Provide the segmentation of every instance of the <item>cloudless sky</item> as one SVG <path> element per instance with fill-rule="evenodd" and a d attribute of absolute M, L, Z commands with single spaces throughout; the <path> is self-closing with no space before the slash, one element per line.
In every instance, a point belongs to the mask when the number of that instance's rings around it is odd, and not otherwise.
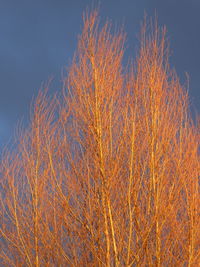
<path fill-rule="evenodd" d="M 99 1 L 83 0 L 0 0 L 0 149 L 12 137 L 17 121 L 23 118 L 25 126 L 27 125 L 31 101 L 41 87 L 42 82 L 46 81 L 53 76 L 53 81 L 51 85 L 52 91 L 61 89 L 61 72 L 64 66 L 68 66 L 76 48 L 77 40 L 77 35 L 81 33 L 82 23 L 82 14 L 88 7 L 95 6 L 94 3 L 99 3 L 100 9 L 100 17 L 105 23 L 106 17 L 119 27 L 122 23 L 127 34 L 127 41 L 126 45 L 128 55 L 134 55 L 134 49 L 137 42 L 136 38 L 138 34 L 140 24 L 144 16 L 144 11 L 149 16 L 154 16 L 156 11 L 158 19 L 159 25 L 166 25 L 168 39 L 170 43 L 171 53 L 170 62 L 172 67 L 174 67 L 183 82 L 186 71 L 189 75 L 190 79 L 190 102 L 193 109 L 200 111 L 200 17 L 200 0 L 103 0 Z"/>

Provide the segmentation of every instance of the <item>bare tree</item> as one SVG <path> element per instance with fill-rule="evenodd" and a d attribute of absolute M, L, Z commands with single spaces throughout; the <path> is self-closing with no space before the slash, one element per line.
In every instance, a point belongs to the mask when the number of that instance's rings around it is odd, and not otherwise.
<path fill-rule="evenodd" d="M 1 236 L 2 252 L 1 257 L 3 266 L 189 266 L 198 266 L 200 262 L 200 204 L 199 191 L 200 187 L 199 176 L 199 126 L 193 123 L 188 110 L 188 96 L 185 88 L 181 85 L 175 72 L 170 70 L 168 59 L 168 47 L 165 41 L 165 29 L 161 30 L 154 24 L 148 32 L 146 24 L 142 27 L 140 49 L 133 64 L 125 68 L 122 63 L 125 37 L 123 31 L 113 31 L 109 23 L 99 28 L 98 12 L 94 11 L 84 16 L 84 25 L 82 34 L 79 38 L 77 51 L 72 64 L 63 82 L 63 91 L 60 98 L 57 94 L 53 98 L 47 97 L 47 89 L 39 93 L 33 108 L 30 127 L 20 132 L 14 148 L 6 151 L 1 159 Z"/>

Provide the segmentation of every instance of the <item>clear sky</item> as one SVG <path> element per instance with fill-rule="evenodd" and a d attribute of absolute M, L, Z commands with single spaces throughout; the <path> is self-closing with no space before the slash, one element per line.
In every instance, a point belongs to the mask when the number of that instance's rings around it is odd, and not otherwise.
<path fill-rule="evenodd" d="M 99 1 L 83 0 L 0 0 L 0 148 L 12 137 L 17 121 L 23 118 L 26 126 L 29 116 L 30 104 L 33 96 L 36 96 L 41 84 L 53 76 L 54 78 L 51 87 L 53 91 L 61 88 L 61 71 L 63 67 L 68 65 L 76 48 L 77 40 L 77 35 L 81 33 L 82 21 L 82 14 L 86 7 L 90 7 L 96 3 L 100 3 L 100 16 L 104 22 L 107 17 L 119 26 L 124 23 L 124 28 L 127 33 L 127 41 L 128 53 L 133 53 L 140 24 L 144 16 L 144 11 L 149 16 L 153 16 L 156 12 L 160 26 L 166 25 L 168 33 L 167 35 L 170 42 L 171 52 L 170 63 L 176 70 L 180 78 L 183 80 L 185 71 L 190 75 L 190 98 L 191 106 L 200 112 L 200 0 L 103 0 Z"/>

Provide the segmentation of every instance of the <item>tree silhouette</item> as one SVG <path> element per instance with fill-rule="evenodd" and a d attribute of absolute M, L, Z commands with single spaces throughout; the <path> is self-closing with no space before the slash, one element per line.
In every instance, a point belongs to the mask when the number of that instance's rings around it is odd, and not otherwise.
<path fill-rule="evenodd" d="M 83 31 L 78 41 L 78 47 L 71 66 L 63 82 L 63 93 L 49 98 L 47 89 L 40 92 L 34 104 L 30 127 L 19 132 L 17 142 L 13 149 L 6 150 L 1 159 L 1 224 L 2 266 L 188 266 L 198 266 L 200 262 L 200 201 L 199 192 L 200 188 L 199 175 L 199 126 L 193 122 L 189 114 L 187 90 L 180 83 L 175 71 L 170 70 L 168 59 L 168 47 L 165 41 L 165 29 L 159 29 L 157 25 L 150 24 L 150 29 L 144 24 L 141 31 L 140 46 L 137 56 L 132 65 L 124 68 L 122 63 L 125 37 L 123 31 L 113 32 L 110 24 L 106 23 L 103 27 L 99 27 L 98 12 L 94 11 L 89 14 L 85 14 Z"/>

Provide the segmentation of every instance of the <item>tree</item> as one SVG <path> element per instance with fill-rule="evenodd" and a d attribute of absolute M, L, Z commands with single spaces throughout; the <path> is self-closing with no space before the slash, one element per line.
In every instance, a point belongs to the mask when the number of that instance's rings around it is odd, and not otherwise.
<path fill-rule="evenodd" d="M 151 26 L 148 32 L 145 23 L 141 32 L 141 45 L 137 57 L 132 65 L 124 68 L 122 63 L 125 37 L 123 31 L 113 32 L 109 23 L 99 27 L 97 10 L 84 16 L 84 25 L 82 34 L 79 38 L 77 51 L 72 64 L 63 82 L 63 90 L 61 97 L 57 94 L 53 97 L 48 97 L 48 90 L 41 91 L 35 101 L 29 129 L 19 131 L 17 142 L 12 150 L 7 150 L 2 157 L 1 166 L 1 233 L 2 253 L 1 257 L 3 266 L 185 266 L 197 266 L 200 262 L 200 237 L 199 158 L 199 126 L 193 122 L 188 110 L 188 94 L 179 81 L 175 71 L 171 71 L 168 62 L 168 48 L 165 41 L 165 29 L 161 30 L 156 26 Z"/>

